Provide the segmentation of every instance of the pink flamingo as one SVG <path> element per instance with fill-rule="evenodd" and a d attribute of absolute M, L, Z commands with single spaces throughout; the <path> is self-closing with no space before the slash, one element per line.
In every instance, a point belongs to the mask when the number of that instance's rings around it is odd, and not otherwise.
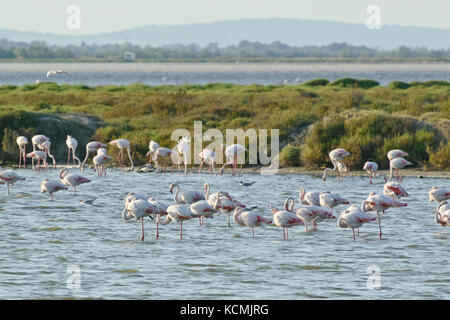
<path fill-rule="evenodd" d="M 322 192 L 319 197 L 320 206 L 322 206 L 329 207 L 332 214 L 332 209 L 337 206 L 341 204 L 349 204 L 350 202 L 338 194 L 333 194 L 329 192 Z"/>
<path fill-rule="evenodd" d="M 213 214 L 217 212 L 218 210 L 218 206 L 219 198 L 217 198 L 215 203 L 213 206 L 209 204 L 209 202 L 205 200 L 201 200 L 191 204 L 189 209 L 199 217 L 200 227 L 203 223 L 203 218 L 213 218 Z"/>
<path fill-rule="evenodd" d="M 363 170 L 366 170 L 369 175 L 369 183 L 372 184 L 372 178 L 374 178 L 376 177 L 376 173 L 378 169 L 378 165 L 376 162 L 372 162 L 368 161 L 367 163 L 366 161 L 363 167 Z"/>
<path fill-rule="evenodd" d="M 442 226 L 450 226 L 450 218 L 449 220 L 450 212 L 450 204 L 445 200 L 438 205 L 437 210 L 435 217 L 435 222 L 441 225 Z"/>
<path fill-rule="evenodd" d="M 209 164 L 209 174 L 211 174 L 211 167 L 213 170 L 214 174 L 216 174 L 215 165 L 214 166 L 216 154 L 213 150 L 206 149 L 202 149 L 204 150 L 198 155 L 201 157 L 202 161 L 200 164 L 199 169 L 199 175 L 202 167 L 205 162 Z"/>
<path fill-rule="evenodd" d="M 41 161 L 42 161 L 46 169 L 48 167 L 47 158 L 47 153 L 37 150 L 27 154 L 26 157 L 34 159 L 37 159 L 37 164 L 38 165 L 34 166 L 34 162 L 32 162 L 33 164 L 33 171 L 36 171 L 36 167 L 40 173 L 41 167 Z"/>
<path fill-rule="evenodd" d="M 35 151 L 37 150 L 36 147 L 41 144 L 50 139 L 44 135 L 36 135 L 32 137 L 32 143 L 33 151 Z M 34 158 L 32 158 L 32 169 L 35 170 L 34 165 Z"/>
<path fill-rule="evenodd" d="M 172 205 L 167 208 L 167 215 L 165 220 L 161 220 L 160 215 L 157 215 L 156 220 L 157 218 L 157 223 L 164 225 L 166 225 L 172 221 L 180 222 L 180 239 L 182 239 L 182 225 L 183 221 L 191 219 L 195 217 L 198 217 L 198 215 L 192 212 L 189 205 Z"/>
<path fill-rule="evenodd" d="M 141 199 L 134 199 L 127 204 L 122 212 L 122 217 L 125 221 L 135 217 L 136 219 L 141 221 L 141 241 L 144 241 L 144 217 L 147 216 L 158 215 L 159 211 L 157 207 L 145 200 Z M 157 237 L 159 236 L 157 233 Z"/>
<path fill-rule="evenodd" d="M 147 201 L 156 207 L 158 211 L 158 215 L 167 215 L 167 210 L 168 206 L 161 202 L 162 201 L 157 200 L 152 197 L 150 197 Z M 157 220 L 156 223 L 156 238 L 159 238 L 159 224 Z M 151 218 L 153 219 L 152 216 Z"/>
<path fill-rule="evenodd" d="M 266 218 L 262 215 L 258 213 L 250 211 L 243 211 L 242 207 L 237 207 L 234 212 L 233 217 L 233 219 L 237 225 L 246 226 L 252 228 L 252 238 L 255 235 L 254 230 L 256 226 L 260 226 L 263 223 L 267 224 L 271 224 L 272 222 L 271 220 Z"/>
<path fill-rule="evenodd" d="M 304 189 L 301 189 L 299 193 L 299 195 L 298 200 L 300 204 L 305 205 L 313 205 L 320 206 L 320 192 L 308 192 L 306 193 Z"/>
<path fill-rule="evenodd" d="M 112 157 L 106 154 L 103 154 L 101 153 L 96 156 L 93 159 L 94 166 L 98 176 L 102 176 L 104 174 L 105 177 L 106 175 L 106 171 L 103 164 L 112 159 Z"/>
<path fill-rule="evenodd" d="M 429 201 L 431 202 L 435 201 L 439 202 L 450 199 L 450 191 L 443 189 L 441 189 L 435 186 L 434 186 L 430 189 L 429 194 Z"/>
<path fill-rule="evenodd" d="M 10 186 L 14 184 L 15 182 L 20 181 L 25 181 L 26 179 L 18 175 L 15 171 L 11 170 L 6 170 L 1 172 L 0 173 L 0 182 L 7 185 L 8 195 L 10 195 Z"/>
<path fill-rule="evenodd" d="M 77 140 L 70 135 L 67 135 L 66 142 L 66 144 L 68 148 L 68 158 L 67 165 L 69 165 L 70 159 L 70 154 L 72 149 L 72 159 L 74 166 L 75 164 L 75 158 L 78 162 L 78 166 L 79 168 L 81 163 L 79 158 L 75 156 L 75 151 L 78 145 L 78 144 Z"/>
<path fill-rule="evenodd" d="M 182 137 L 184 138 L 180 139 L 177 145 L 178 157 L 178 173 L 180 170 L 180 162 L 181 156 L 183 157 L 184 167 L 185 167 L 184 174 L 187 174 L 187 165 L 189 161 L 190 149 L 190 139 L 187 137 Z"/>
<path fill-rule="evenodd" d="M 96 141 L 91 141 L 93 142 L 89 142 L 86 146 L 86 155 L 84 160 L 81 165 L 81 172 L 84 172 L 84 166 L 86 162 L 88 159 L 89 155 L 91 152 L 94 153 L 98 151 L 98 149 L 102 148 L 106 148 L 106 144 L 101 143 Z"/>
<path fill-rule="evenodd" d="M 336 171 L 338 168 L 338 162 L 342 162 L 343 167 L 346 169 L 346 173 L 348 173 L 348 169 L 347 168 L 343 162 L 343 160 L 345 157 L 350 155 L 350 153 L 346 151 L 346 150 L 342 148 L 338 148 L 331 151 L 329 154 L 330 159 L 333 164 L 333 168 L 326 168 L 324 171 L 322 178 L 323 181 L 326 181 L 327 172 L 330 171 Z M 340 172 L 338 169 L 338 177 L 340 177 Z"/>
<path fill-rule="evenodd" d="M 51 181 L 47 178 L 43 180 L 41 184 L 41 193 L 48 193 L 51 195 L 51 199 L 53 202 L 53 193 L 59 191 L 64 190 L 68 190 L 68 187 L 61 183 L 57 181 Z"/>
<path fill-rule="evenodd" d="M 390 161 L 396 158 L 400 158 L 407 157 L 408 155 L 408 153 L 399 149 L 393 149 L 395 150 L 390 150 L 387 154 L 387 156 L 389 160 Z"/>
<path fill-rule="evenodd" d="M 147 154 L 146 153 L 146 157 L 149 157 L 149 164 L 151 164 L 152 160 L 152 156 L 157 150 L 160 146 L 158 143 L 152 140 L 149 143 L 149 150 Z"/>
<path fill-rule="evenodd" d="M 401 171 L 405 166 L 412 165 L 412 163 L 402 158 L 395 158 L 390 161 L 390 175 L 388 180 L 391 181 L 393 176 L 393 169 L 397 170 L 396 171 L 395 174 L 397 181 L 401 182 L 402 180 Z"/>
<path fill-rule="evenodd" d="M 166 171 L 166 167 L 168 162 L 173 159 L 171 157 L 173 153 L 173 150 L 163 147 L 159 147 L 155 152 L 153 156 L 153 161 L 155 161 L 156 166 L 157 170 L 161 170 L 160 161 L 164 162 L 163 172 Z M 172 160 L 172 172 L 174 169 L 174 163 Z M 147 156 L 151 155 L 147 152 Z"/>
<path fill-rule="evenodd" d="M 362 204 L 361 209 L 363 212 L 370 211 L 375 211 L 377 214 L 379 225 L 379 235 L 381 240 L 382 232 L 381 225 L 381 221 L 379 213 L 382 212 L 384 213 L 387 209 L 394 207 L 406 207 L 407 205 L 406 203 L 402 203 L 387 196 L 371 192 L 368 197 Z"/>
<path fill-rule="evenodd" d="M 21 167 L 22 161 L 23 159 L 23 168 L 27 167 L 26 166 L 26 144 L 28 144 L 28 141 L 26 137 L 24 136 L 19 136 L 16 140 L 17 145 L 18 143 L 19 149 L 19 154 L 20 152 L 19 161 L 19 170 Z"/>
<path fill-rule="evenodd" d="M 338 226 L 341 228 L 352 228 L 353 234 L 353 238 L 355 241 L 355 233 L 354 229 L 357 228 L 358 230 L 358 237 L 359 235 L 359 228 L 365 223 L 371 222 L 376 220 L 376 217 L 371 217 L 368 213 L 364 212 L 356 205 L 352 205 L 344 211 L 341 214 L 338 220 Z"/>
<path fill-rule="evenodd" d="M 239 207 L 245 208 L 246 206 L 234 198 L 226 192 L 220 191 L 217 194 L 219 201 L 218 205 L 219 211 L 223 212 L 227 214 L 227 226 L 229 227 L 231 226 L 230 221 L 230 212 L 235 210 L 238 206 Z M 215 194 L 212 194 L 207 201 L 211 204 L 211 201 L 215 201 Z"/>
<path fill-rule="evenodd" d="M 120 168 L 124 168 L 123 157 L 124 149 L 127 149 L 127 153 L 131 164 L 131 168 L 132 172 L 134 170 L 134 166 L 133 161 L 131 155 L 130 146 L 130 142 L 126 139 L 117 139 L 110 142 L 109 143 L 109 144 L 117 146 L 120 150 L 117 158 L 119 163 Z"/>
<path fill-rule="evenodd" d="M 76 194 L 76 186 L 86 183 L 88 183 L 92 181 L 80 175 L 76 174 L 69 174 L 68 170 L 64 168 L 60 170 L 60 174 L 59 174 L 61 182 L 65 185 L 68 186 L 72 186 L 74 190 L 74 194 Z"/>
<path fill-rule="evenodd" d="M 296 210 L 296 215 L 304 222 L 305 226 L 305 231 L 308 232 L 308 222 L 311 222 L 313 226 L 313 230 L 316 230 L 316 222 L 325 219 L 333 219 L 335 218 L 331 212 L 331 210 L 329 210 L 324 207 L 312 205 L 304 205 Z"/>
<path fill-rule="evenodd" d="M 247 150 L 245 147 L 239 144 L 233 144 L 225 149 L 225 155 L 227 160 L 220 170 L 220 175 L 224 174 L 223 173 L 224 167 L 227 165 L 232 165 L 233 169 L 232 173 L 233 177 L 236 173 L 237 161 L 237 157 L 240 155 L 244 155 L 245 157 L 245 153 Z M 241 164 L 239 173 L 241 173 L 243 164 Z"/>
<path fill-rule="evenodd" d="M 205 200 L 205 199 L 204 195 L 199 192 L 195 191 L 188 191 L 180 192 L 179 188 L 180 189 L 178 184 L 176 184 L 172 183 L 170 186 L 170 190 L 169 190 L 173 195 L 173 189 L 177 188 L 176 189 L 176 193 L 174 195 L 174 201 L 179 204 L 183 204 L 183 203 L 187 204 L 191 204 L 201 200 Z"/>
<path fill-rule="evenodd" d="M 294 201 L 294 198 L 288 198 L 284 204 L 284 210 L 279 210 L 275 207 L 269 204 L 269 208 L 273 215 L 273 223 L 278 226 L 283 228 L 283 239 L 288 239 L 288 228 L 297 225 L 304 225 L 303 221 L 299 218 L 298 218 L 296 214 L 291 211 L 287 210 L 288 206 L 288 201 Z"/>
<path fill-rule="evenodd" d="M 408 197 L 409 195 L 405 189 L 397 182 L 386 182 L 383 188 L 383 194 L 387 196 L 391 196 L 393 199 L 404 197 Z"/>
<path fill-rule="evenodd" d="M 51 158 L 52 158 L 53 164 L 53 166 L 56 170 L 56 162 L 54 156 L 50 153 L 51 141 L 49 140 L 47 140 L 42 143 L 37 145 L 39 149 L 40 149 L 44 152 Z"/>

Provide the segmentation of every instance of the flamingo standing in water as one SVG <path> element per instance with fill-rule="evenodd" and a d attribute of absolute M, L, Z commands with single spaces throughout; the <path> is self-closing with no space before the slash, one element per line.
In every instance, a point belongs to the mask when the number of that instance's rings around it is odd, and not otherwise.
<path fill-rule="evenodd" d="M 298 200 L 300 204 L 305 205 L 313 205 L 320 206 L 320 192 L 307 192 L 303 189 L 301 189 L 299 193 L 299 195 Z"/>
<path fill-rule="evenodd" d="M 234 219 L 235 223 L 242 226 L 246 226 L 252 228 L 252 238 L 255 235 L 254 230 L 256 226 L 260 226 L 263 223 L 267 224 L 271 224 L 272 222 L 271 220 L 266 218 L 262 215 L 258 213 L 249 211 L 243 211 L 242 207 L 237 207 L 234 212 L 233 217 L 233 221 Z"/>
<path fill-rule="evenodd" d="M 187 165 L 189 161 L 190 149 L 190 139 L 187 137 L 182 137 L 184 138 L 180 139 L 177 145 L 177 149 L 179 157 L 178 164 L 178 173 L 180 170 L 180 163 L 181 155 L 183 160 L 185 169 L 183 174 L 187 174 Z"/>
<path fill-rule="evenodd" d="M 74 194 L 76 194 L 76 186 L 86 183 L 88 183 L 92 181 L 80 175 L 76 174 L 69 174 L 68 170 L 64 168 L 60 170 L 60 179 L 63 184 L 67 186 L 72 186 L 74 190 Z"/>
<path fill-rule="evenodd" d="M 155 152 L 153 156 L 153 161 L 155 161 L 155 163 L 157 170 L 161 170 L 161 168 L 160 161 L 164 162 L 163 173 L 166 169 L 167 164 L 171 159 L 171 155 L 172 157 L 173 150 L 163 147 L 159 147 Z M 174 168 L 174 164 L 172 160 L 172 170 L 172 172 Z M 149 153 L 146 154 L 149 155 Z"/>
<path fill-rule="evenodd" d="M 94 166 L 98 176 L 102 176 L 102 175 L 106 176 L 106 171 L 103 164 L 112 159 L 112 157 L 108 155 L 101 152 L 101 153 L 96 155 L 93 159 Z M 99 149 L 99 151 L 101 150 L 103 149 Z"/>
<path fill-rule="evenodd" d="M 405 189 L 397 182 L 388 182 L 384 184 L 383 190 L 383 194 L 389 196 L 391 196 L 393 199 L 405 197 L 408 197 L 409 195 Z"/>
<path fill-rule="evenodd" d="M 366 170 L 369 175 L 369 183 L 372 184 L 372 179 L 376 177 L 376 174 L 379 166 L 378 165 L 376 162 L 372 162 L 368 161 L 367 163 L 366 161 L 363 167 L 363 170 Z"/>
<path fill-rule="evenodd" d="M 382 212 L 392 207 L 406 207 L 407 205 L 406 203 L 402 203 L 387 196 L 371 192 L 368 197 L 362 204 L 361 210 L 365 212 L 368 211 L 375 211 L 377 214 L 379 225 L 379 235 L 381 240 L 382 232 L 381 225 L 381 221 L 379 213 Z"/>
<path fill-rule="evenodd" d="M 152 140 L 149 143 L 149 150 L 146 155 L 146 157 L 149 157 L 149 164 L 151 164 L 153 155 L 157 150 L 160 146 L 158 143 Z"/>
<path fill-rule="evenodd" d="M 36 151 L 38 146 L 39 145 L 43 144 L 45 141 L 50 140 L 49 138 L 44 135 L 36 135 L 32 137 L 32 143 L 33 151 Z M 34 166 L 34 156 L 32 159 L 32 166 L 33 170 L 35 169 Z"/>
<path fill-rule="evenodd" d="M 396 158 L 400 158 L 407 157 L 408 155 L 408 153 L 402 150 L 398 149 L 393 149 L 395 150 L 390 150 L 387 154 L 387 156 L 389 160 L 390 161 Z"/>
<path fill-rule="evenodd" d="M 269 204 L 269 208 L 273 215 L 273 223 L 278 226 L 283 228 L 283 239 L 288 239 L 288 228 L 297 225 L 304 225 L 303 221 L 299 218 L 298 218 L 296 214 L 288 210 L 288 200 L 293 201 L 295 200 L 292 198 L 288 198 L 284 204 L 284 210 L 279 210 L 275 207 Z"/>
<path fill-rule="evenodd" d="M 311 205 L 304 205 L 297 209 L 295 213 L 305 224 L 305 231 L 308 232 L 308 222 L 311 222 L 313 226 L 313 230 L 317 230 L 316 223 L 324 219 L 333 219 L 335 218 L 329 209 L 321 206 Z"/>
<path fill-rule="evenodd" d="M 19 136 L 16 140 L 17 145 L 18 143 L 19 149 L 19 170 L 21 167 L 22 161 L 23 159 L 23 168 L 27 167 L 26 166 L 26 144 L 28 144 L 28 139 L 24 136 Z"/>
<path fill-rule="evenodd" d="M 175 194 L 174 195 L 174 201 L 179 204 L 191 204 L 201 200 L 205 200 L 205 199 L 204 195 L 199 192 L 195 191 L 188 191 L 180 192 L 179 188 L 180 189 L 178 184 L 176 184 L 172 183 L 170 186 L 170 190 L 169 190 L 173 195 L 173 189 L 177 189 Z"/>
<path fill-rule="evenodd" d="M 54 157 L 50 152 L 51 142 L 50 140 L 46 140 L 46 141 L 40 144 L 38 144 L 38 148 L 42 150 L 44 152 L 51 158 L 52 158 L 53 164 L 53 166 L 56 170 L 56 162 Z"/>
<path fill-rule="evenodd" d="M 46 169 L 48 167 L 47 158 L 47 153 L 37 150 L 27 154 L 26 157 L 31 158 L 32 158 L 34 164 L 34 159 L 37 159 L 37 165 L 35 166 L 33 165 L 33 171 L 37 171 L 36 170 L 37 167 L 40 173 L 41 168 L 41 164 L 40 166 L 41 161 L 42 161 Z"/>
<path fill-rule="evenodd" d="M 435 217 L 435 222 L 441 225 L 442 226 L 450 226 L 450 218 L 449 220 L 450 214 L 450 204 L 445 200 L 438 205 L 437 210 Z"/>
<path fill-rule="evenodd" d="M 405 166 L 412 165 L 412 163 L 408 161 L 403 158 L 395 158 L 390 161 L 390 175 L 388 180 L 391 181 L 393 176 L 393 169 L 396 169 L 395 176 L 397 180 L 397 181 L 401 182 L 402 180 L 401 171 Z"/>
<path fill-rule="evenodd" d="M 47 178 L 43 180 L 41 184 L 41 193 L 48 193 L 51 195 L 51 199 L 53 202 L 53 193 L 59 191 L 64 190 L 68 190 L 68 187 L 61 183 L 57 181 L 52 181 Z"/>
<path fill-rule="evenodd" d="M 229 194 L 227 192 L 219 191 L 218 193 L 211 195 L 207 201 L 211 204 L 212 201 L 216 201 L 215 200 L 216 195 L 219 200 L 218 207 L 220 209 L 218 210 L 227 214 L 227 226 L 230 227 L 230 212 L 234 211 L 237 207 L 240 207 L 245 208 L 246 206 L 237 200 L 235 199 Z"/>
<path fill-rule="evenodd" d="M 167 208 L 167 214 L 166 219 L 162 220 L 161 219 L 159 213 L 156 218 L 158 224 L 166 225 L 172 221 L 180 222 L 180 241 L 182 238 L 182 225 L 183 221 L 191 219 L 195 217 L 198 217 L 198 215 L 192 212 L 189 205 L 172 205 Z"/>
<path fill-rule="evenodd" d="M 70 154 L 72 149 L 72 159 L 74 166 L 75 164 L 75 158 L 78 162 L 78 166 L 79 168 L 81 163 L 78 157 L 75 154 L 76 149 L 78 145 L 78 141 L 70 135 L 67 135 L 66 142 L 66 144 L 68 148 L 68 158 L 67 165 L 69 165 L 70 159 Z"/>
<path fill-rule="evenodd" d="M 144 217 L 147 216 L 157 215 L 159 212 L 158 208 L 149 202 L 145 200 L 141 199 L 134 199 L 127 204 L 125 208 L 122 212 L 122 217 L 125 221 L 135 217 L 136 219 L 141 221 L 141 241 L 144 241 Z"/>
<path fill-rule="evenodd" d="M 84 172 L 84 166 L 89 157 L 89 153 L 94 153 L 98 151 L 98 149 L 102 148 L 106 148 L 106 144 L 101 143 L 96 141 L 91 141 L 93 142 L 89 142 L 86 146 L 86 155 L 84 160 L 81 165 L 81 172 Z"/>
<path fill-rule="evenodd" d="M 134 166 L 133 161 L 131 155 L 130 146 L 130 142 L 126 139 L 117 139 L 110 142 L 109 143 L 109 144 L 114 145 L 116 145 L 120 150 L 117 158 L 119 163 L 120 168 L 124 168 L 123 157 L 124 149 L 127 149 L 127 153 L 131 164 L 131 168 L 132 172 L 134 170 Z"/>
<path fill-rule="evenodd" d="M 199 167 L 199 175 L 202 167 L 205 162 L 209 164 L 209 174 L 211 174 L 211 167 L 213 170 L 214 174 L 216 174 L 215 165 L 215 159 L 216 155 L 215 151 L 207 149 L 203 149 L 203 150 L 199 155 L 202 160 Z"/>
<path fill-rule="evenodd" d="M 365 223 L 371 222 L 376 220 L 377 218 L 371 216 L 365 212 L 363 212 L 357 205 L 352 205 L 344 211 L 341 214 L 338 220 L 338 226 L 341 228 L 352 228 L 353 234 L 353 238 L 355 241 L 355 233 L 354 229 L 357 228 L 358 230 L 358 237 L 359 235 L 359 228 Z"/>
<path fill-rule="evenodd" d="M 330 171 L 336 171 L 338 168 L 338 162 L 342 162 L 343 167 L 346 169 L 346 173 L 348 173 L 348 169 L 347 168 L 343 162 L 343 160 L 345 157 L 350 155 L 350 153 L 346 151 L 346 150 L 342 148 L 338 148 L 331 151 L 329 154 L 330 159 L 333 164 L 333 168 L 326 168 L 324 171 L 322 178 L 323 181 L 326 181 L 327 172 Z M 338 177 L 340 177 L 341 173 L 338 169 Z"/>
<path fill-rule="evenodd" d="M 329 192 L 322 192 L 319 197 L 320 206 L 324 206 L 330 208 L 331 214 L 333 208 L 341 204 L 349 204 L 350 202 L 338 194 L 333 194 Z"/>
<path fill-rule="evenodd" d="M 203 225 L 203 218 L 213 218 L 213 214 L 217 212 L 218 210 L 218 206 L 219 198 L 217 198 L 215 203 L 212 207 L 207 200 L 201 200 L 191 204 L 189 209 L 199 217 L 200 226 Z"/>
<path fill-rule="evenodd" d="M 158 214 L 156 215 L 167 215 L 167 210 L 168 206 L 161 202 L 162 201 L 157 200 L 152 197 L 151 196 L 148 200 L 148 202 L 155 206 L 158 210 Z M 156 238 L 159 238 L 159 224 L 157 219 L 156 222 Z M 151 216 L 149 217 L 153 219 L 153 217 Z"/>
<path fill-rule="evenodd" d="M 435 201 L 439 202 L 450 199 L 450 191 L 436 187 L 437 186 L 435 186 L 431 188 L 429 192 L 429 201 L 431 202 Z"/>
<path fill-rule="evenodd" d="M 14 184 L 15 182 L 19 181 L 23 181 L 27 180 L 25 178 L 18 175 L 15 171 L 11 170 L 7 170 L 0 172 L 0 182 L 7 185 L 8 195 L 10 195 L 10 186 Z"/>
<path fill-rule="evenodd" d="M 237 158 L 237 157 L 241 155 L 245 156 L 245 152 L 248 150 L 245 147 L 239 144 L 233 144 L 225 149 L 225 155 L 227 160 L 220 170 L 220 175 L 224 174 L 223 173 L 224 167 L 227 165 L 232 165 L 233 169 L 232 175 L 234 176 L 236 174 Z M 241 174 L 243 164 L 242 162 L 240 168 L 240 172 Z M 245 163 L 245 158 L 244 161 Z"/>

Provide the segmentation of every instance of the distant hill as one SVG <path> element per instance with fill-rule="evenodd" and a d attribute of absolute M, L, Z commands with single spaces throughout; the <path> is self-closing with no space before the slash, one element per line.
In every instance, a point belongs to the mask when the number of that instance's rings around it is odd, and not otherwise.
<path fill-rule="evenodd" d="M 151 25 L 117 32 L 78 36 L 8 30 L 0 30 L 0 39 L 8 39 L 14 41 L 43 41 L 52 45 L 78 45 L 84 42 L 88 44 L 104 44 L 128 42 L 139 45 L 164 46 L 178 43 L 186 45 L 194 43 L 201 46 L 205 46 L 210 43 L 216 43 L 220 46 L 237 45 L 241 40 L 256 41 L 263 43 L 270 43 L 277 41 L 293 46 L 316 45 L 324 45 L 335 42 L 345 42 L 351 45 L 364 45 L 372 48 L 391 49 L 404 45 L 410 47 L 424 46 L 430 49 L 446 49 L 450 47 L 450 29 L 443 29 L 406 26 L 385 25 L 379 30 L 369 30 L 365 24 L 357 24 L 315 20 L 270 18 L 272 19 L 251 19 L 182 25 L 164 26 Z"/>

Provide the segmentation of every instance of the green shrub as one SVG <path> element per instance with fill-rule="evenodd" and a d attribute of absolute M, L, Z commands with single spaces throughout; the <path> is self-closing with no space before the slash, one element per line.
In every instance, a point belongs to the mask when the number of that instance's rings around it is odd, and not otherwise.
<path fill-rule="evenodd" d="M 279 164 L 283 167 L 293 167 L 300 166 L 300 148 L 295 146 L 290 145 L 286 145 L 282 150 L 279 155 Z"/>
<path fill-rule="evenodd" d="M 394 89 L 407 89 L 411 87 L 412 86 L 408 83 L 400 81 L 392 81 L 388 86 L 389 88 Z"/>
<path fill-rule="evenodd" d="M 450 144 L 448 143 L 441 142 L 441 143 L 438 149 L 437 149 L 434 153 L 430 145 L 427 147 L 427 151 L 429 155 L 429 160 L 427 168 L 431 166 L 431 169 L 436 169 L 441 170 L 450 171 Z"/>
<path fill-rule="evenodd" d="M 314 79 L 306 82 L 301 85 L 308 86 L 325 86 L 329 84 L 329 80 L 325 79 L 317 78 L 319 79 Z"/>

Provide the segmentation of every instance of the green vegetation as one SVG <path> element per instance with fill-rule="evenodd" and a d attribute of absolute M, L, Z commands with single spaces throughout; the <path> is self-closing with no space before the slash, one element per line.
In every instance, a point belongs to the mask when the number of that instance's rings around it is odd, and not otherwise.
<path fill-rule="evenodd" d="M 226 129 L 273 129 L 279 129 L 281 147 L 280 162 L 282 166 L 304 166 L 310 168 L 319 168 L 329 164 L 328 154 L 333 148 L 344 147 L 351 153 L 348 162 L 350 169 L 361 169 L 364 162 L 370 159 L 378 162 L 381 168 L 387 168 L 387 150 L 398 147 L 409 152 L 408 160 L 427 169 L 449 170 L 450 83 L 439 81 L 409 84 L 409 88 L 400 88 L 398 84 L 391 84 L 385 87 L 368 80 L 342 79 L 328 84 L 319 79 L 308 83 L 292 86 L 277 86 L 218 84 L 151 87 L 147 85 L 137 84 L 126 86 L 106 86 L 90 87 L 83 85 L 70 86 L 45 83 L 20 86 L 0 86 L 0 138 L 1 144 L 0 159 L 7 163 L 18 159 L 18 148 L 15 144 L 15 138 L 19 135 L 47 134 L 52 140 L 52 150 L 58 161 L 64 162 L 66 155 L 65 136 L 70 133 L 79 140 L 78 157 L 84 157 L 86 143 L 93 140 L 108 142 L 119 137 L 131 140 L 133 157 L 138 165 L 144 163 L 149 140 L 153 139 L 163 146 L 172 147 L 176 144 L 171 139 L 172 130 L 179 128 L 186 128 L 193 134 L 193 121 L 202 120 L 203 131 L 214 127 L 225 133 Z"/>

